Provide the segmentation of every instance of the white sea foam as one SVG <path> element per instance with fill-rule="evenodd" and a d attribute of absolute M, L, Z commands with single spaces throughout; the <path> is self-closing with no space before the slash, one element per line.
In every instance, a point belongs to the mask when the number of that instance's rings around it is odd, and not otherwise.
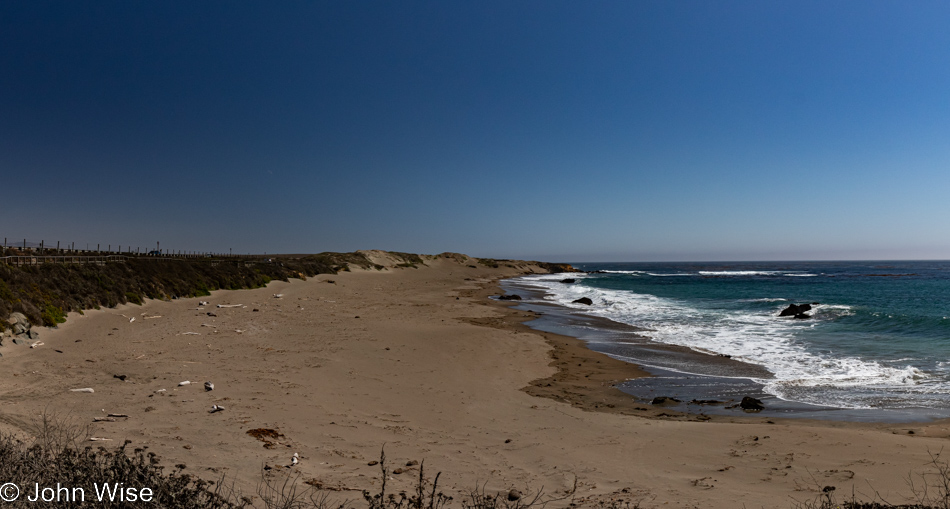
<path fill-rule="evenodd" d="M 782 398 L 852 408 L 868 407 L 867 402 L 850 397 L 846 388 L 885 389 L 911 392 L 918 394 L 949 390 L 945 383 L 929 380 L 929 376 L 914 366 L 896 367 L 854 357 L 841 357 L 808 349 L 795 335 L 804 327 L 815 327 L 834 319 L 852 314 L 851 306 L 831 304 L 814 305 L 811 312 L 816 321 L 787 320 L 776 316 L 781 304 L 774 309 L 758 311 L 694 307 L 681 301 L 628 291 L 595 288 L 585 285 L 552 284 L 555 278 L 530 276 L 521 279 L 545 288 L 547 294 L 546 299 L 588 314 L 600 316 L 649 330 L 646 334 L 656 341 L 690 347 L 697 350 L 729 355 L 734 359 L 762 365 L 774 374 L 774 378 L 759 380 L 768 392 Z M 593 306 L 571 303 L 582 297 L 591 298 Z M 823 394 L 821 401 L 809 401 L 819 393 Z M 756 299 L 775 303 L 783 299 Z"/>
<path fill-rule="evenodd" d="M 699 275 L 724 276 L 757 276 L 755 275 L 767 276 L 781 274 L 779 271 L 765 271 L 743 270 L 737 270 L 735 271 L 699 271 Z"/>
<path fill-rule="evenodd" d="M 605 273 L 620 274 L 641 274 L 645 273 L 645 271 L 635 270 L 603 270 L 599 272 L 601 272 Z"/>
<path fill-rule="evenodd" d="M 813 306 L 810 312 L 813 317 L 822 318 L 835 318 L 837 317 L 853 315 L 854 311 L 852 307 L 847 305 L 819 304 Z"/>

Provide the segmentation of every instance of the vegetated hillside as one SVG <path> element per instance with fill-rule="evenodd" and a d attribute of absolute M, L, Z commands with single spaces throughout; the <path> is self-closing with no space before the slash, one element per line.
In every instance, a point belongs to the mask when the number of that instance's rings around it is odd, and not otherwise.
<path fill-rule="evenodd" d="M 382 270 L 387 267 L 372 260 L 374 253 L 384 254 L 391 267 L 417 267 L 425 264 L 425 260 L 440 257 L 475 261 L 465 255 L 446 253 L 439 255 L 420 255 L 396 252 L 367 251 L 350 253 L 326 253 L 253 259 L 176 259 L 130 258 L 124 262 L 97 264 L 63 264 L 51 263 L 19 267 L 0 264 L 0 332 L 10 327 L 5 320 L 13 312 L 22 312 L 34 324 L 52 326 L 65 322 L 65 313 L 129 303 L 141 304 L 145 298 L 168 299 L 208 295 L 211 290 L 258 288 L 275 279 L 285 281 L 289 278 L 304 278 L 320 274 L 333 274 L 351 267 Z M 573 267 L 541 262 L 531 262 L 551 272 L 573 271 Z M 481 264 L 498 267 L 501 262 L 512 268 L 509 260 L 491 260 L 490 264 L 479 260 Z"/>
<path fill-rule="evenodd" d="M 39 265 L 18 267 L 0 264 L 0 332 L 8 327 L 4 319 L 16 311 L 24 313 L 32 323 L 52 326 L 65 321 L 66 312 L 103 307 L 109 307 L 128 302 L 141 304 L 144 298 L 167 299 L 208 295 L 211 290 L 257 288 L 275 279 L 285 281 L 289 278 L 304 278 L 323 273 L 335 273 L 352 265 L 368 268 L 373 265 L 361 255 L 354 253 L 323 253 L 309 256 L 251 260 L 211 259 L 164 259 L 132 258 L 123 263 L 89 264 L 64 264 L 48 263 Z"/>

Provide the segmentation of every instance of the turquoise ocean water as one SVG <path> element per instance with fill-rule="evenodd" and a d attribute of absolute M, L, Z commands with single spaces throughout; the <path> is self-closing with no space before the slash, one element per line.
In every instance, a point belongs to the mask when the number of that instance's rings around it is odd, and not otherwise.
<path fill-rule="evenodd" d="M 765 368 L 766 374 L 753 379 L 765 393 L 786 401 L 848 409 L 934 409 L 939 415 L 950 409 L 950 262 L 756 262 L 704 263 L 626 263 L 574 264 L 589 273 L 526 276 L 515 281 L 519 287 L 536 289 L 539 301 L 560 306 L 572 312 L 599 317 L 637 327 L 652 341 L 688 347 L 701 352 L 724 355 Z M 805 320 L 777 316 L 790 303 L 816 303 Z M 591 306 L 571 302 L 584 296 L 594 301 Z M 574 284 L 561 283 L 564 278 L 575 278 Z"/>

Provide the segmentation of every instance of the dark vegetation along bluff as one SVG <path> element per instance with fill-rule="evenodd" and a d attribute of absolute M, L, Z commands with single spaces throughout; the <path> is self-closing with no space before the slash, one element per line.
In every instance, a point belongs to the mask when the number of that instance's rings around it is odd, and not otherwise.
<path fill-rule="evenodd" d="M 145 257 L 128 257 L 122 261 L 80 264 L 45 263 L 19 266 L 0 263 L 0 333 L 24 334 L 33 325 L 55 326 L 65 321 L 67 312 L 110 307 L 125 303 L 143 304 L 143 299 L 171 299 L 209 295 L 212 290 L 259 288 L 274 280 L 303 279 L 319 274 L 333 274 L 355 268 L 384 270 L 384 266 L 374 263 L 367 252 L 328 253 L 309 255 L 230 259 L 199 258 L 157 259 Z M 386 251 L 387 258 L 396 261 L 395 267 L 418 267 L 437 257 L 464 258 L 488 267 L 497 267 L 507 260 L 477 259 L 458 254 L 422 255 Z M 552 271 L 569 270 L 570 266 L 533 262 Z"/>

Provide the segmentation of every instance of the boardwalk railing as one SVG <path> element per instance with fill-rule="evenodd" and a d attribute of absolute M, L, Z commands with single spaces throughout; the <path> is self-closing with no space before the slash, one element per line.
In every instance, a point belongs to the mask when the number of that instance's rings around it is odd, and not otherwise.
<path fill-rule="evenodd" d="M 98 256 L 41 256 L 22 255 L 18 256 L 12 256 L 0 257 L 0 263 L 17 266 L 33 266 L 48 263 L 71 264 L 93 264 L 102 265 L 106 263 L 123 263 L 129 260 L 168 260 L 183 261 L 195 258 L 176 257 L 108 255 Z M 205 258 L 214 265 L 223 262 L 231 262 L 249 264 L 253 262 L 258 263 L 267 261 L 264 259 L 256 259 L 250 260 L 235 257 L 235 259 Z"/>
<path fill-rule="evenodd" d="M 12 256 L 0 257 L 0 262 L 10 265 L 20 266 L 31 265 L 38 265 L 46 263 L 77 264 L 103 264 L 111 262 L 125 262 L 128 257 L 115 255 L 105 256 L 28 256 Z"/>

